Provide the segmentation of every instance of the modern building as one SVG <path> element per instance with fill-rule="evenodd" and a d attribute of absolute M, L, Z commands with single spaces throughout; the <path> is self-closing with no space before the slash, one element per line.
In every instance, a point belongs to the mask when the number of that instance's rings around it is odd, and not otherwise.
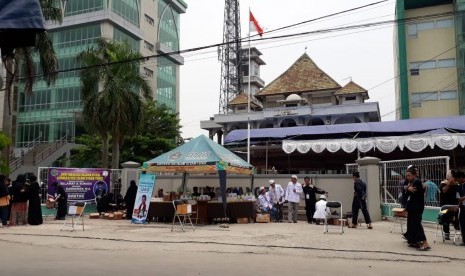
<path fill-rule="evenodd" d="M 180 27 L 179 23 L 181 14 L 186 12 L 187 4 L 182 0 L 155 0 L 151 1 L 133 0 L 69 0 L 61 2 L 65 4 L 63 24 L 49 24 L 48 29 L 52 37 L 59 64 L 59 70 L 66 70 L 80 67 L 75 58 L 80 52 L 93 46 L 100 37 L 127 42 L 133 50 L 138 51 L 145 56 L 167 53 L 179 50 Z M 17 109 L 15 146 L 21 147 L 34 140 L 44 143 L 49 143 L 65 137 L 72 142 L 79 133 L 79 128 L 76 124 L 76 117 L 82 110 L 79 71 L 68 71 L 59 74 L 55 86 L 47 87 L 44 81 L 38 81 L 34 87 L 33 95 L 27 96 L 20 89 Z M 179 112 L 179 68 L 183 63 L 183 58 L 178 55 L 169 55 L 150 59 L 141 65 L 141 72 L 149 79 L 155 93 L 154 98 L 161 104 L 165 104 L 175 112 Z"/>
<path fill-rule="evenodd" d="M 212 139 L 217 134 L 218 142 L 222 142 L 222 135 L 226 136 L 230 132 L 237 129 L 246 129 L 249 122 L 252 129 L 274 128 L 302 126 L 342 124 L 365 122 L 376 122 L 380 121 L 378 102 L 365 102 L 368 98 L 368 91 L 352 81 L 343 86 L 338 83 L 316 65 L 314 61 L 305 53 L 277 78 L 261 90 L 264 84 L 260 77 L 260 65 L 264 64 L 260 57 L 261 53 L 254 48 L 251 52 L 251 72 L 250 77 L 248 70 L 244 70 L 244 89 L 248 86 L 247 80 L 251 81 L 250 113 L 248 110 L 248 93 L 244 92 L 229 102 L 229 114 L 216 114 L 210 120 L 201 122 L 201 128 L 209 131 L 209 135 Z M 244 64 L 248 63 L 248 55 L 244 55 Z M 248 53 L 248 48 L 243 51 Z"/>
<path fill-rule="evenodd" d="M 465 18 L 463 13 L 465 9 L 465 0 L 397 0 L 396 9 L 396 19 L 406 21 L 400 21 L 395 31 L 395 65 L 396 87 L 396 119 L 403 119 L 461 115 L 465 114 L 465 78 L 464 69 L 465 47 L 463 39 Z"/>

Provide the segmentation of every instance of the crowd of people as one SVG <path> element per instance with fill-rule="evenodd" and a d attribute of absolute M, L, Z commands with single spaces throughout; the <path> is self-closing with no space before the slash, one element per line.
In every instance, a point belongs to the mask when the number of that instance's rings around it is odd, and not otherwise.
<path fill-rule="evenodd" d="M 3 227 L 19 225 L 39 225 L 43 223 L 41 207 L 41 195 L 40 186 L 35 175 L 29 175 L 28 179 L 25 174 L 19 174 L 15 181 L 12 181 L 4 175 L 0 175 L 0 213 L 1 223 L 0 227 Z"/>
<path fill-rule="evenodd" d="M 272 221 L 279 222 L 283 222 L 283 214 L 282 210 L 284 202 L 288 202 L 288 216 L 287 221 L 290 223 L 297 223 L 298 209 L 301 199 L 305 200 L 305 206 L 307 221 L 308 224 L 320 224 L 329 211 L 326 207 L 326 203 L 328 192 L 314 185 L 308 176 L 304 177 L 304 184 L 299 183 L 297 175 L 292 175 L 291 180 L 288 184 L 285 191 L 280 184 L 275 183 L 275 180 L 269 180 L 269 186 L 268 190 L 263 186 L 259 188 L 258 202 L 261 213 L 269 213 Z M 362 181 L 358 172 L 353 173 L 354 187 L 354 194 L 352 206 L 352 221 L 351 228 L 357 228 L 358 213 L 361 209 L 368 229 L 373 229 L 370 216 L 368 211 L 366 202 L 367 194 L 367 188 L 365 182 Z M 319 197 L 317 201 L 317 194 Z"/>

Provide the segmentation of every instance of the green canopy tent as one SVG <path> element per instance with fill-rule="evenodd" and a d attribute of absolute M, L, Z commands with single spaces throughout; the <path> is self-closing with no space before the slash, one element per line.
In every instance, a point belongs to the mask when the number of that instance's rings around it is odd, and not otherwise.
<path fill-rule="evenodd" d="M 204 135 L 200 135 L 194 139 L 174 149 L 151 160 L 144 162 L 142 169 L 148 172 L 173 172 L 183 173 L 183 181 L 182 186 L 184 191 L 187 180 L 187 174 L 192 173 L 218 173 L 222 195 L 223 208 L 226 216 L 226 177 L 227 173 L 232 174 L 244 174 L 252 176 L 253 170 L 253 166 L 248 163 L 232 152 L 220 145 L 216 143 Z"/>

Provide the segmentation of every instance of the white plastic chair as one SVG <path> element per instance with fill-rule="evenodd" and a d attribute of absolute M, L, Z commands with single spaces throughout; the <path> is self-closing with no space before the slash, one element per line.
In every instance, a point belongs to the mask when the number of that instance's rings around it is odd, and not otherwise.
<path fill-rule="evenodd" d="M 183 213 L 179 213 L 178 210 L 178 206 L 186 204 L 186 202 L 182 200 L 173 200 L 174 214 L 173 219 L 171 232 L 172 231 L 174 230 L 174 225 L 177 218 L 181 227 L 182 231 L 186 231 L 184 230 L 184 226 L 186 223 L 186 219 L 188 220 L 194 232 L 195 230 L 195 229 L 191 219 L 192 211 L 191 212 Z"/>
<path fill-rule="evenodd" d="M 62 231 L 67 227 L 71 228 L 71 232 L 76 230 L 76 226 L 79 222 L 79 218 L 81 218 L 82 229 L 84 232 L 84 212 L 86 204 L 86 202 L 77 202 L 73 205 L 68 206 L 68 212 L 66 216 L 65 217 L 65 221 L 60 231 Z"/>

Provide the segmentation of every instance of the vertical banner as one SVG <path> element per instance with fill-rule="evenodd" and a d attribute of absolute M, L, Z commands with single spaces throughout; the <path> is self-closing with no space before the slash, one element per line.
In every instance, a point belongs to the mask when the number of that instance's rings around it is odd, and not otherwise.
<path fill-rule="evenodd" d="M 155 174 L 141 174 L 139 180 L 139 184 L 137 192 L 136 199 L 132 216 L 132 223 L 139 224 L 143 224 L 147 223 L 147 216 L 153 191 L 155 185 L 155 181 L 156 177 Z"/>
<path fill-rule="evenodd" d="M 79 201 L 94 202 L 97 189 L 100 187 L 108 193 L 109 192 L 110 178 L 110 174 L 108 170 L 104 169 L 80 168 L 50 168 L 48 172 L 48 194 L 54 196 L 55 191 L 51 184 L 54 182 L 58 182 L 64 189 L 68 196 L 68 201 L 73 202 Z"/>

